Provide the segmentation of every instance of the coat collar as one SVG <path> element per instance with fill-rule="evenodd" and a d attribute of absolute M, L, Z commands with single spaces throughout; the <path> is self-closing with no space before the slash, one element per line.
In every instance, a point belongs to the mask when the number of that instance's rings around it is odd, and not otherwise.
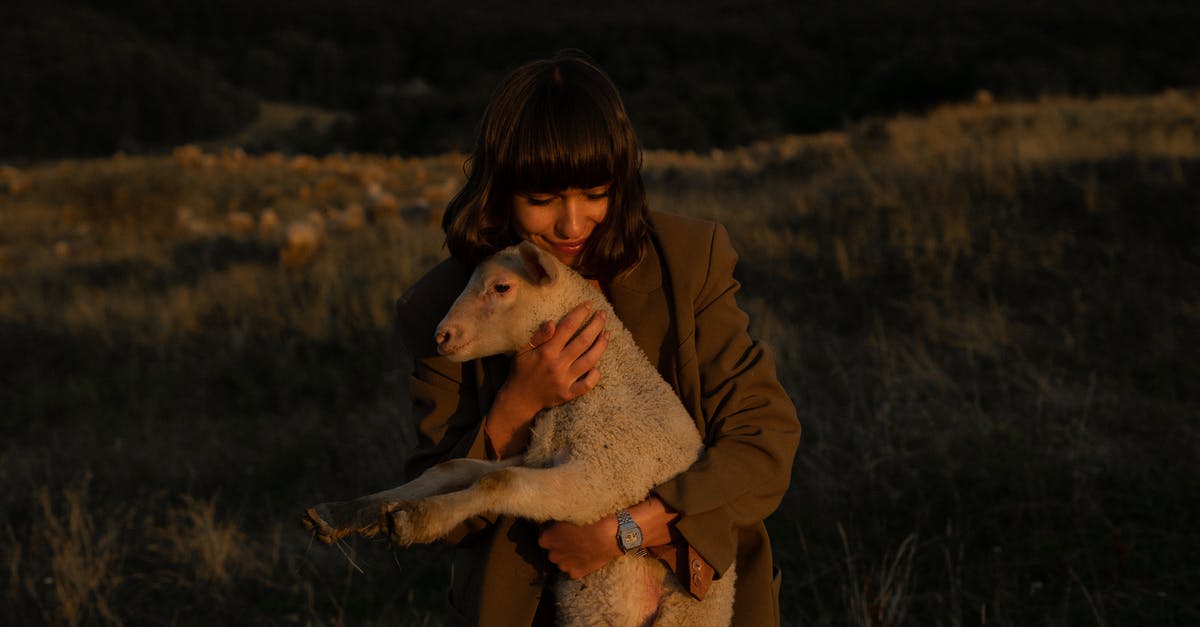
<path fill-rule="evenodd" d="M 633 268 L 613 280 L 608 289 L 608 296 L 618 317 L 624 322 L 638 345 L 669 383 L 674 381 L 674 337 L 670 306 L 664 291 L 664 270 L 656 243 L 652 238 L 646 244 L 642 257 Z"/>
<path fill-rule="evenodd" d="M 618 316 L 630 326 L 629 322 L 635 323 L 646 318 L 650 310 L 662 306 L 663 267 L 652 238 L 647 241 L 640 259 L 631 269 L 615 278 L 609 286 L 608 296 Z"/>
<path fill-rule="evenodd" d="M 663 275 L 661 266 L 652 240 L 646 242 L 641 256 L 637 263 L 631 269 L 615 278 L 610 287 L 615 291 L 619 289 L 623 291 L 646 294 L 651 293 L 661 287 Z"/>

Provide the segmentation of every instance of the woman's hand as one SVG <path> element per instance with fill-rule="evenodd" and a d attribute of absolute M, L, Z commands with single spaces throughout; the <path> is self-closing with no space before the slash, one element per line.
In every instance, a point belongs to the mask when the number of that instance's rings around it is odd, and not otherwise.
<path fill-rule="evenodd" d="M 592 310 L 592 303 L 586 302 L 572 309 L 557 326 L 552 322 L 546 322 L 531 341 L 531 348 L 514 356 L 509 376 L 502 387 L 527 400 L 535 412 L 568 402 L 592 389 L 599 381 L 600 373 L 595 367 L 607 346 L 608 334 L 602 330 L 608 314 L 602 310 L 588 320 Z"/>
<path fill-rule="evenodd" d="M 507 379 L 501 387 L 485 421 L 485 431 L 494 452 L 501 458 L 518 453 L 524 449 L 527 442 L 529 425 L 538 411 L 565 403 L 591 390 L 599 382 L 600 374 L 595 367 L 608 344 L 609 335 L 603 328 L 608 313 L 602 311 L 588 319 L 592 309 L 591 303 L 584 303 L 572 309 L 558 324 L 546 322 L 531 339 L 530 348 L 514 356 Z"/>
<path fill-rule="evenodd" d="M 610 515 L 594 523 L 582 526 L 566 522 L 549 522 L 543 526 L 539 536 L 539 545 L 546 550 L 548 559 L 558 567 L 561 572 L 571 579 L 578 579 L 602 567 L 622 554 L 616 542 L 617 524 L 615 515 Z"/>
<path fill-rule="evenodd" d="M 588 525 L 577 525 L 566 522 L 550 522 L 543 526 L 539 536 L 539 545 L 547 551 L 548 559 L 571 579 L 579 579 L 602 567 L 622 554 L 616 539 L 618 526 L 615 513 Z M 668 509 L 662 501 L 654 495 L 632 507 L 627 510 L 642 530 L 644 547 L 660 546 L 674 542 L 676 532 L 670 524 L 679 517 L 678 513 Z"/>

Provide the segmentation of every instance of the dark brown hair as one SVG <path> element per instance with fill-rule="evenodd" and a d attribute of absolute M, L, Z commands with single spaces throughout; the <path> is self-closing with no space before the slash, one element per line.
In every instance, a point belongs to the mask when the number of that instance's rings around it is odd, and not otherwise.
<path fill-rule="evenodd" d="M 493 94 L 478 127 L 474 147 L 466 163 L 467 182 L 449 203 L 442 222 L 450 255 L 473 267 L 490 255 L 519 241 L 512 223 L 512 195 L 519 193 L 557 192 L 570 187 L 585 189 L 609 184 L 609 204 L 607 214 L 588 239 L 577 269 L 584 275 L 607 280 L 632 267 L 638 261 L 647 229 L 647 210 L 641 173 L 641 148 L 615 86 L 604 72 L 578 52 L 560 52 L 554 58 L 527 63 L 510 73 Z"/>

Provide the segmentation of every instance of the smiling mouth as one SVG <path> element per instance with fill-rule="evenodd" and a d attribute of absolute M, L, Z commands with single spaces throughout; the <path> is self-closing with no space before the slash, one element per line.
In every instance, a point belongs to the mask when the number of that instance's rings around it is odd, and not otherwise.
<path fill-rule="evenodd" d="M 559 252 L 569 255 L 576 255 L 582 252 L 584 247 L 585 241 L 580 241 L 573 243 L 552 243 L 552 247 Z"/>

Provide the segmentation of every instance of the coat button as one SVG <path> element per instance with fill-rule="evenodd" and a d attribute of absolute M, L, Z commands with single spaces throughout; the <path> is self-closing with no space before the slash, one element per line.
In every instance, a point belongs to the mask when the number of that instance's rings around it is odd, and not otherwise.
<path fill-rule="evenodd" d="M 692 575 L 692 582 L 697 585 L 701 585 L 701 576 L 697 573 L 696 573 Z"/>
<path fill-rule="evenodd" d="M 701 569 L 701 565 L 700 561 L 697 559 L 691 562 L 691 567 L 693 571 L 698 571 Z"/>

